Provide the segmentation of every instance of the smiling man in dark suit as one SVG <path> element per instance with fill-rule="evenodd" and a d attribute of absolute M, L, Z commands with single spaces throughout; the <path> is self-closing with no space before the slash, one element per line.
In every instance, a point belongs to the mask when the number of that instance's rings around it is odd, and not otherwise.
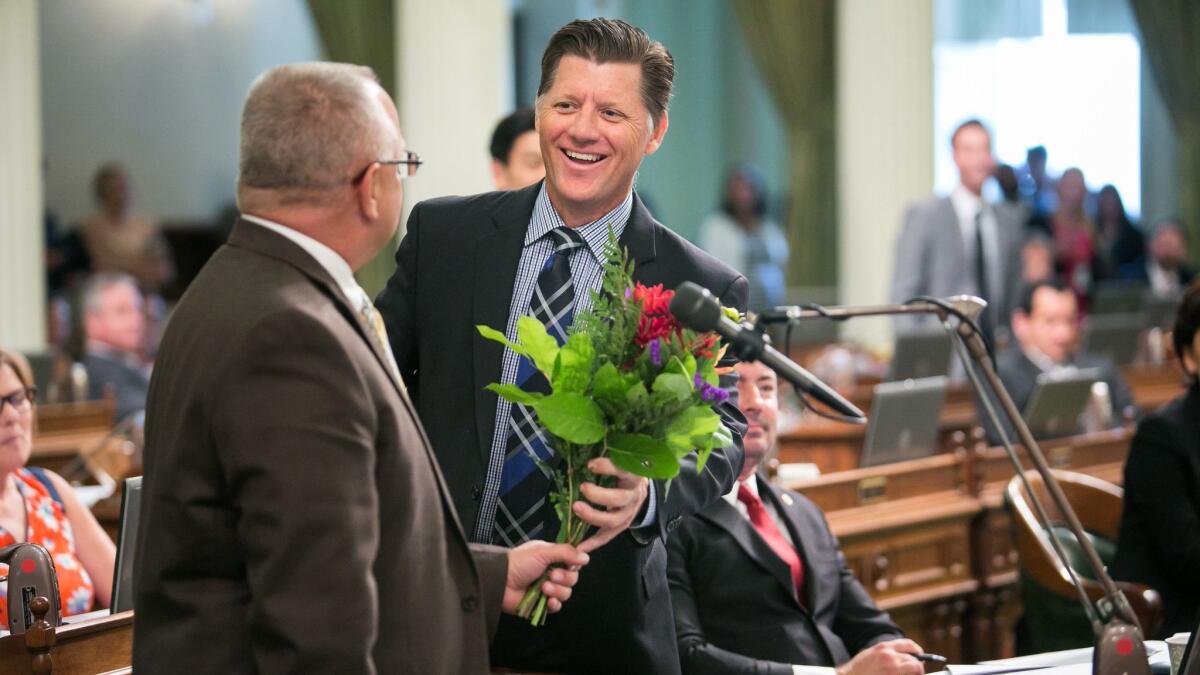
<path fill-rule="evenodd" d="M 666 49 L 626 22 L 597 19 L 569 23 L 552 37 L 544 55 L 535 115 L 547 180 L 523 190 L 426 201 L 414 207 L 397 256 L 398 270 L 376 302 L 385 318 L 397 362 L 413 396 L 466 527 L 476 541 L 515 545 L 528 538 L 554 538 L 558 526 L 547 498 L 551 481 L 535 469 L 520 475 L 517 461 L 528 452 L 541 451 L 530 414 L 483 389 L 490 382 L 516 383 L 520 360 L 517 355 L 478 335 L 475 325 L 491 326 L 514 338 L 517 318 L 530 314 L 562 324 L 587 305 L 601 281 L 604 248 L 611 227 L 635 263 L 634 280 L 673 288 L 687 279 L 709 288 L 725 305 L 745 309 L 747 279 L 656 222 L 632 188 L 643 157 L 657 151 L 666 133 L 674 64 Z M 573 504 L 574 512 L 599 530 L 580 546 L 593 557 L 563 612 L 538 629 L 506 617 L 492 646 L 494 664 L 549 671 L 664 674 L 679 673 L 665 574 L 665 536 L 683 518 L 727 493 L 742 465 L 741 444 L 714 451 L 699 475 L 690 457 L 669 489 L 618 470 L 607 458 L 593 462 L 593 470 L 612 477 L 611 488 L 583 484 L 584 501 Z M 729 424 L 740 438 L 741 419 L 735 408 L 724 406 Z"/>
<path fill-rule="evenodd" d="M 315 63 L 274 67 L 254 82 L 242 114 L 238 206 L 242 213 L 227 243 L 207 263 L 176 308 L 163 337 L 147 406 L 144 492 L 136 557 L 133 665 L 140 672 L 484 673 L 489 670 L 487 644 L 501 610 L 514 611 L 525 589 L 553 563 L 583 565 L 587 558 L 569 546 L 536 542 L 512 550 L 469 543 L 402 382 L 369 298 L 352 276 L 392 237 L 398 224 L 405 177 L 419 164 L 400 134 L 395 106 L 369 69 L 345 64 Z M 543 587 L 554 610 L 568 597 L 577 572 L 557 568 Z"/>
<path fill-rule="evenodd" d="M 737 363 L 739 404 L 749 423 L 744 440 L 745 462 L 736 487 L 722 499 L 682 523 L 668 541 L 668 571 L 682 670 L 689 675 L 744 674 L 792 675 L 803 671 L 799 666 L 837 666 L 841 675 L 923 674 L 923 665 L 911 655 L 922 652 L 917 644 L 901 637 L 900 629 L 875 604 L 847 566 L 819 508 L 797 492 L 776 488 L 757 476 L 756 468 L 776 442 L 778 403 L 776 374 L 760 362 Z"/>

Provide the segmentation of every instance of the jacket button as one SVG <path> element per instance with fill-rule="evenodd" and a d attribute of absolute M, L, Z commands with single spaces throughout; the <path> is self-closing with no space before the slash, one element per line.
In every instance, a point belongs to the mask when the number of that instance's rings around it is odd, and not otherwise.
<path fill-rule="evenodd" d="M 680 523 L 680 519 L 681 518 L 677 517 L 668 522 L 667 527 L 667 531 L 670 532 L 674 531 Z"/>
<path fill-rule="evenodd" d="M 473 487 L 471 493 L 471 497 L 474 501 L 478 501 L 480 499 L 482 492 L 481 486 L 477 484 L 477 485 Z"/>
<path fill-rule="evenodd" d="M 473 612 L 476 610 L 478 602 L 474 596 L 467 596 L 461 601 L 461 606 L 464 612 Z"/>

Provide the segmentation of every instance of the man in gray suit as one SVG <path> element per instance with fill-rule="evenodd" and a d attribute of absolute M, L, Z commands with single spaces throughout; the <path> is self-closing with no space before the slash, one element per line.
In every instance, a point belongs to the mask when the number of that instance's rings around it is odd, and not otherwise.
<path fill-rule="evenodd" d="M 149 381 L 149 365 L 141 358 L 146 324 L 143 311 L 143 298 L 133 277 L 119 272 L 100 272 L 89 278 L 82 291 L 83 324 L 86 340 L 83 364 L 87 372 L 89 398 L 98 399 L 110 394 L 115 396 L 117 420 L 122 420 L 144 409 Z"/>
<path fill-rule="evenodd" d="M 243 216 L 180 301 L 163 337 L 147 405 L 144 493 L 136 557 L 133 662 L 139 672 L 483 673 L 488 671 L 488 644 L 502 610 L 513 612 L 526 587 L 553 563 L 562 564 L 542 586 L 554 611 L 567 599 L 587 556 L 566 545 L 535 542 L 511 550 L 469 543 L 392 356 L 381 321 L 353 275 L 394 235 L 401 211 L 403 177 L 413 174 L 421 161 L 405 147 L 394 105 L 368 68 L 316 62 L 273 68 L 254 82 L 242 116 L 238 204 Z"/>
<path fill-rule="evenodd" d="M 981 327 L 991 340 L 998 326 L 1006 325 L 1020 276 L 1020 249 L 1024 230 L 1012 209 L 989 204 L 983 200 L 982 189 L 995 167 L 989 132 L 980 120 L 970 119 L 959 125 L 952 136 L 953 157 L 960 176 L 960 183 L 948 197 L 932 198 L 913 206 L 908 210 L 896 247 L 892 292 L 892 302 L 903 302 L 918 296 L 944 297 L 959 294 L 978 295 L 989 303 L 980 318 Z M 932 325 L 932 317 L 912 315 L 896 318 L 896 332 L 908 332 Z"/>

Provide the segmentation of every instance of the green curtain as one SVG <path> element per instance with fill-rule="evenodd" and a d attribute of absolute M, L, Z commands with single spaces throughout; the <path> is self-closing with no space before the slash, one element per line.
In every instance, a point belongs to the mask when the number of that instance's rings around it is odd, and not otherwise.
<path fill-rule="evenodd" d="M 762 75 L 782 116 L 788 134 L 789 154 L 789 197 L 785 222 L 790 244 L 789 284 L 808 286 L 831 286 L 837 283 L 834 48 L 836 6 L 833 0 L 730 0 L 755 64 Z"/>
<path fill-rule="evenodd" d="M 395 98 L 397 73 L 395 33 L 395 0 L 308 0 L 308 5 L 321 40 L 326 58 L 332 61 L 354 63 L 371 67 L 379 77 L 381 85 Z M 359 282 L 372 298 L 383 288 L 395 268 L 393 256 L 398 240 L 398 236 L 355 275 Z"/>
<path fill-rule="evenodd" d="M 1142 34 L 1142 48 L 1171 117 L 1178 136 L 1180 202 L 1183 219 L 1190 231 L 1192 242 L 1200 242 L 1200 45 L 1196 37 L 1200 32 L 1200 4 L 1192 0 L 1129 0 Z M 1193 261 L 1200 261 L 1200 246 L 1192 245 L 1191 250 Z"/>

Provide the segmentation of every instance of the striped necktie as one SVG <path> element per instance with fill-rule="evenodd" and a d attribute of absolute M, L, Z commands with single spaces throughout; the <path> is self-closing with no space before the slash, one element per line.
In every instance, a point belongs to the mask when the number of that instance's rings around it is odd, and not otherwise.
<path fill-rule="evenodd" d="M 507 440 L 494 528 L 493 541 L 498 544 L 513 547 L 531 539 L 554 539 L 557 535 L 558 519 L 548 497 L 553 481 L 549 464 L 557 458 L 548 446 L 532 409 L 519 404 L 513 404 L 508 422 L 509 435 Z M 555 247 L 542 266 L 530 303 L 530 314 L 545 324 L 549 333 L 561 344 L 565 342 L 567 330 L 572 322 L 574 309 L 574 291 L 569 261 L 572 252 L 584 246 L 582 238 L 572 229 L 559 227 L 551 231 L 547 236 L 552 237 Z M 515 382 L 525 391 L 549 393 L 549 384 L 528 358 L 520 357 Z"/>

